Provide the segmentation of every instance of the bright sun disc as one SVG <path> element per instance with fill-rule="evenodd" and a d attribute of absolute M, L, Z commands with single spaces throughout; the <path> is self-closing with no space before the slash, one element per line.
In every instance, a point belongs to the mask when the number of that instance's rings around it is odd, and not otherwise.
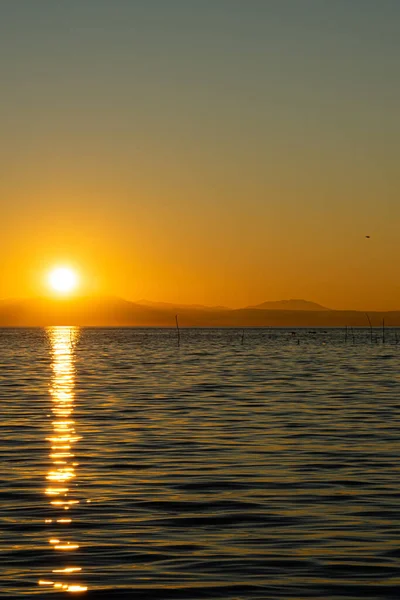
<path fill-rule="evenodd" d="M 77 284 L 77 276 L 75 272 L 69 268 L 62 267 L 54 269 L 50 272 L 48 280 L 50 287 L 57 292 L 62 293 L 70 293 L 76 288 Z"/>

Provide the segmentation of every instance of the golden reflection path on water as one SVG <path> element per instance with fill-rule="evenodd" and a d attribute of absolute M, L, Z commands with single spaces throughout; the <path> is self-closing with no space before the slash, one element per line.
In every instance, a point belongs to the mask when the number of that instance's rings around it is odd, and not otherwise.
<path fill-rule="evenodd" d="M 57 590 L 74 593 L 87 591 L 87 587 L 73 580 L 81 568 L 72 564 L 73 560 L 70 556 L 79 549 L 79 544 L 70 537 L 69 527 L 73 520 L 73 508 L 80 502 L 74 496 L 77 463 L 74 454 L 74 446 L 80 439 L 75 430 L 74 411 L 74 396 L 75 376 L 74 349 L 79 336 L 79 329 L 74 327 L 51 327 L 47 331 L 51 346 L 52 360 L 52 377 L 50 389 L 52 400 L 53 431 L 51 436 L 46 439 L 50 445 L 50 457 L 52 465 L 46 477 L 47 481 L 45 494 L 51 508 L 51 518 L 46 519 L 46 524 L 50 525 L 54 536 L 49 538 L 48 542 L 55 553 L 68 553 L 68 562 L 53 570 L 50 578 L 39 580 L 39 586 L 49 586 Z"/>

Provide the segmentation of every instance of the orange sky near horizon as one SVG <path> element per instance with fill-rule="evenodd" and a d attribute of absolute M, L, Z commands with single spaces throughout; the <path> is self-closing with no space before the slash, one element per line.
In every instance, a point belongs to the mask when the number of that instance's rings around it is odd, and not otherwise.
<path fill-rule="evenodd" d="M 398 153 L 400 85 L 397 76 L 400 52 L 400 7 L 389 0 L 322 3 L 313 0 L 261 3 L 257 0 L 184 3 L 180 0 L 135 3 L 74 0 L 56 5 L 48 0 L 36 4 L 23 0 L 6 5 L 0 25 L 0 68 L 5 84 L 0 106 L 2 129 L 0 196 L 2 231 L 0 238 L 0 298 L 48 295 L 45 279 L 51 267 L 67 264 L 79 271 L 81 284 L 77 293 L 119 296 L 123 298 L 239 307 L 277 299 L 304 298 L 337 309 L 400 310 L 400 288 L 395 271 L 400 258 Z"/>

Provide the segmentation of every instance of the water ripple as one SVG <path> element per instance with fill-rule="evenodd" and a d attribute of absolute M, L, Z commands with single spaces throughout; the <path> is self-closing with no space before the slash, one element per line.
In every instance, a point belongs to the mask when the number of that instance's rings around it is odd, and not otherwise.
<path fill-rule="evenodd" d="M 220 598 L 228 600 L 318 598 L 323 599 L 400 598 L 400 520 L 399 351 L 394 330 L 386 329 L 386 344 L 369 342 L 369 331 L 356 330 L 354 343 L 344 343 L 344 331 L 270 330 L 247 330 L 245 337 L 237 330 L 182 330 L 179 347 L 174 330 L 84 329 L 0 329 L 0 443 L 1 455 L 0 492 L 2 588 L 1 597 L 63 595 L 63 591 L 80 591 L 88 598 L 137 598 L 150 600 Z"/>

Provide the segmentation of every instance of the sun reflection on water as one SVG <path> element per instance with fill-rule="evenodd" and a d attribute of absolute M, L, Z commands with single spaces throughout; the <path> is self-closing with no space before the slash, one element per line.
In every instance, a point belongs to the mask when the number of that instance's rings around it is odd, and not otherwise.
<path fill-rule="evenodd" d="M 50 445 L 50 457 L 52 461 L 52 465 L 46 477 L 48 483 L 45 492 L 54 515 L 54 519 L 46 519 L 45 523 L 51 525 L 53 535 L 48 541 L 53 550 L 60 553 L 73 552 L 79 549 L 79 544 L 70 538 L 68 527 L 72 522 L 71 510 L 75 505 L 79 504 L 79 500 L 72 496 L 75 490 L 74 483 L 78 463 L 74 462 L 74 445 L 80 438 L 75 429 L 75 422 L 73 418 L 74 402 L 75 369 L 74 362 L 74 350 L 79 334 L 78 328 L 72 327 L 52 327 L 47 331 L 51 345 L 53 374 L 51 383 L 50 392 L 52 398 L 53 432 L 50 436 L 46 438 Z M 74 593 L 87 591 L 87 587 L 68 578 L 81 571 L 80 567 L 67 565 L 62 568 L 53 569 L 51 579 L 42 579 L 38 582 L 40 586 L 50 586 L 58 590 Z M 70 511 L 66 519 L 65 511 Z"/>

